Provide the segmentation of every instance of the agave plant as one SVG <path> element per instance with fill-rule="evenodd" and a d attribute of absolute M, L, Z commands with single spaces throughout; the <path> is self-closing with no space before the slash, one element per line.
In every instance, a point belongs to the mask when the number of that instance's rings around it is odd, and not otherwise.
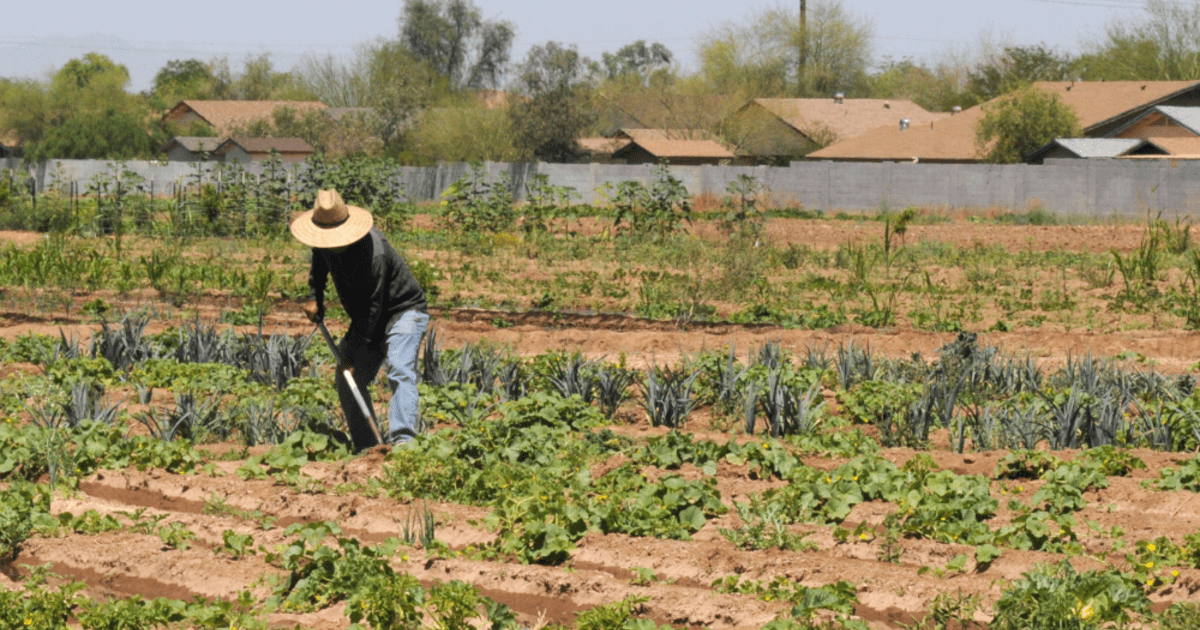
<path fill-rule="evenodd" d="M 681 427 L 693 409 L 696 402 L 691 393 L 692 386 L 699 375 L 699 370 L 689 373 L 682 370 L 659 369 L 652 366 L 647 370 L 645 382 L 639 383 L 643 394 L 643 406 L 647 412 L 652 426 L 663 426 L 671 428 Z"/>
<path fill-rule="evenodd" d="M 101 321 L 101 330 L 94 334 L 89 345 L 89 354 L 92 358 L 103 357 L 118 371 L 128 371 L 136 364 L 159 355 L 161 348 L 144 333 L 150 317 L 146 314 L 130 312 L 123 317 L 116 327 L 111 327 L 107 321 Z"/>
<path fill-rule="evenodd" d="M 597 378 L 594 368 L 596 361 L 585 361 L 581 354 L 577 353 L 568 357 L 555 361 L 551 365 L 551 372 L 548 376 L 550 382 L 564 399 L 577 395 L 586 403 L 591 403 L 597 386 Z"/>
<path fill-rule="evenodd" d="M 629 387 L 634 381 L 634 372 L 617 365 L 601 365 L 596 368 L 596 396 L 601 411 L 606 417 L 611 418 L 615 415 L 617 409 L 629 396 Z"/>

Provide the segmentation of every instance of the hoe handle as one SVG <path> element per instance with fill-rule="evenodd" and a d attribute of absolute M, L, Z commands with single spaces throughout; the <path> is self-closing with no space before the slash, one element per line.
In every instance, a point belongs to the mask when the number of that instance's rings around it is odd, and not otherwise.
<path fill-rule="evenodd" d="M 344 369 L 340 373 L 349 387 L 361 411 L 366 419 L 377 444 L 384 444 L 383 440 L 379 432 L 372 410 L 367 404 L 349 369 Z M 338 349 L 326 327 L 322 318 L 317 318 L 316 323 L 338 365 L 342 364 L 342 358 Z"/>

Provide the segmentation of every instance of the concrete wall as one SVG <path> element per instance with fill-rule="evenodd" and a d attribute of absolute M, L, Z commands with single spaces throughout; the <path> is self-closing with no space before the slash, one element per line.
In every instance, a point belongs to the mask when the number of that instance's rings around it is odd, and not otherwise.
<path fill-rule="evenodd" d="M 1148 211 L 1200 216 L 1200 161 L 1179 160 L 1063 159 L 1035 165 L 795 162 L 787 167 L 681 166 L 670 169 L 692 194 L 725 195 L 726 186 L 741 174 L 753 176 L 769 190 L 776 201 L 824 211 L 875 211 L 885 202 L 894 209 L 912 205 L 953 209 L 999 209 L 1023 211 L 1036 205 L 1059 214 L 1142 216 Z M 580 203 L 602 201 L 604 191 L 624 181 L 651 182 L 652 165 L 587 164 L 486 164 L 485 169 L 491 179 L 504 177 L 520 198 L 528 181 L 536 174 L 545 174 L 552 185 L 575 188 Z M 185 163 L 127 162 L 122 165 L 154 183 L 157 194 L 170 194 L 176 186 L 225 177 L 212 163 Z M 469 171 L 469 165 L 458 163 L 426 167 L 399 167 L 396 174 L 397 185 L 414 201 L 434 200 L 455 181 Z M 94 176 L 112 173 L 117 165 L 106 161 L 58 160 L 41 164 L 33 171 L 41 188 L 74 180 L 84 187 Z M 251 163 L 244 166 L 249 175 L 261 174 L 261 163 Z M 284 165 L 291 170 L 304 165 Z"/>

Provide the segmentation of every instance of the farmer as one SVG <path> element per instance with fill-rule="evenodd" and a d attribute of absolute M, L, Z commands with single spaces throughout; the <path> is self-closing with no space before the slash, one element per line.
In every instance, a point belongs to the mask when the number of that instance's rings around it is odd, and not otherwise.
<path fill-rule="evenodd" d="M 312 210 L 302 213 L 291 222 L 290 231 L 300 242 L 313 248 L 309 279 L 310 295 L 303 309 L 307 317 L 315 322 L 323 320 L 326 277 L 331 275 L 341 303 L 351 320 L 348 332 L 338 345 L 342 361 L 337 373 L 348 368 L 370 407 L 369 386 L 386 357 L 388 365 L 386 373 L 393 390 L 389 411 L 389 429 L 383 440 L 391 444 L 402 444 L 416 437 L 418 426 L 417 353 L 429 319 L 424 292 L 404 261 L 374 225 L 372 215 L 365 209 L 347 205 L 337 190 L 319 190 Z M 345 379 L 334 377 L 355 449 L 361 451 L 377 444 L 371 424 L 374 420 L 363 415 Z"/>

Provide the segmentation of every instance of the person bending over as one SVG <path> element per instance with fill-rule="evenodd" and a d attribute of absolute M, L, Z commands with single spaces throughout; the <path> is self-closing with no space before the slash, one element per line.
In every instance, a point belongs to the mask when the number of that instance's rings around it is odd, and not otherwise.
<path fill-rule="evenodd" d="M 324 318 L 324 294 L 328 277 L 332 277 L 340 302 L 351 320 L 348 332 L 338 344 L 342 362 L 337 371 L 349 368 L 370 409 L 369 383 L 374 380 L 384 359 L 388 364 L 386 374 L 394 392 L 388 409 L 388 429 L 384 441 L 391 444 L 402 444 L 416 437 L 418 426 L 417 354 L 429 320 L 424 291 L 402 258 L 373 224 L 373 217 L 367 210 L 346 204 L 336 190 L 318 190 L 312 210 L 304 212 L 291 222 L 290 231 L 300 242 L 313 248 L 309 278 L 310 294 L 303 311 L 312 322 Z M 347 383 L 335 375 L 339 398 L 346 417 L 355 449 L 361 451 L 376 445 L 376 437 L 369 424 L 375 419 L 363 416 Z"/>

